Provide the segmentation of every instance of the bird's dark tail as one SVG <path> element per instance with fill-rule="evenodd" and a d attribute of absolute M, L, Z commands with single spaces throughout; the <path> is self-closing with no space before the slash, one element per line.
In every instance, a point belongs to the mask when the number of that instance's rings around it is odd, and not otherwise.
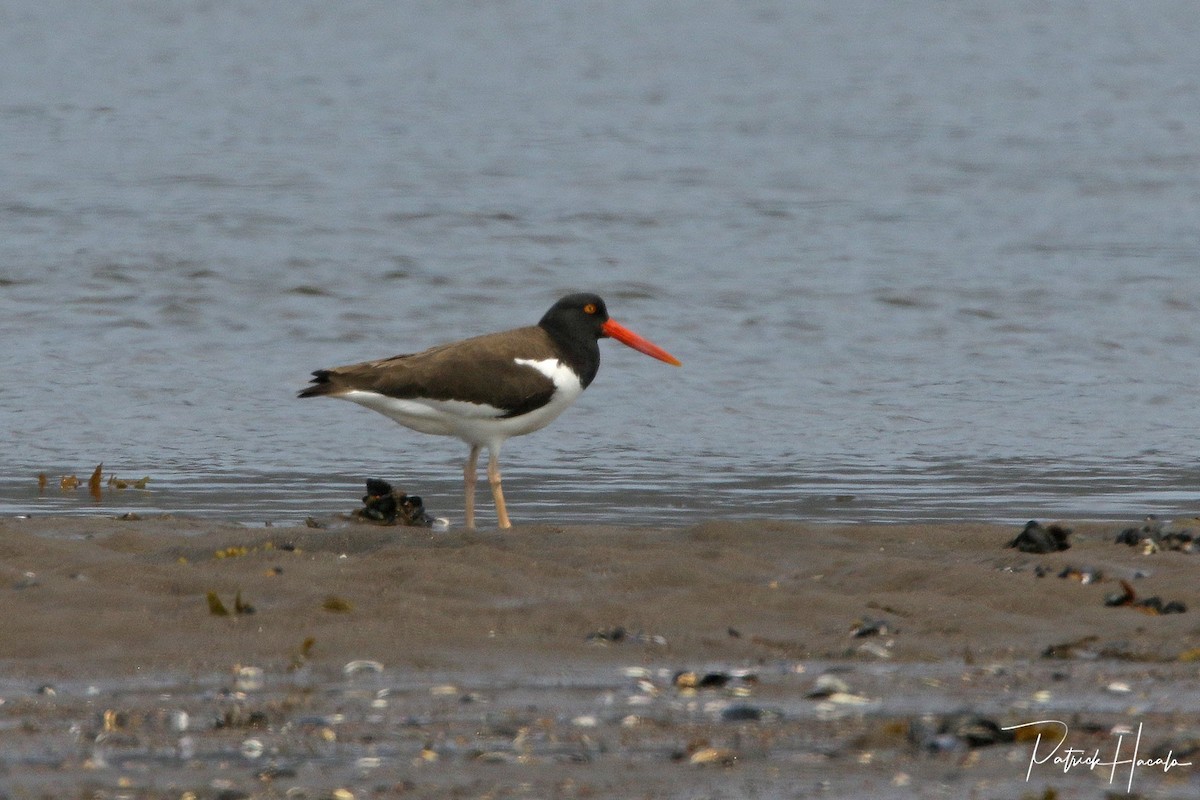
<path fill-rule="evenodd" d="M 299 392 L 298 397 L 303 398 L 328 395 L 333 392 L 334 386 L 330 379 L 331 370 L 318 370 L 313 372 L 312 384 Z"/>

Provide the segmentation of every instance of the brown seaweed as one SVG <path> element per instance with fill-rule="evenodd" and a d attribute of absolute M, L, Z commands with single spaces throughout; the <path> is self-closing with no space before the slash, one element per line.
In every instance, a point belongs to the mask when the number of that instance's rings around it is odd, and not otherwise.
<path fill-rule="evenodd" d="M 230 613 L 221 600 L 215 591 L 208 591 L 206 595 L 207 603 L 210 614 L 216 616 L 229 616 Z"/>

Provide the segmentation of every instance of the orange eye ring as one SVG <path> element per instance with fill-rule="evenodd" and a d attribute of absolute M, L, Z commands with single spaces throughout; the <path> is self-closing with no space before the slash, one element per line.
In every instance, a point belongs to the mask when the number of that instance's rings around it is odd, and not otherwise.
<path fill-rule="evenodd" d="M 597 307 L 594 303 L 589 303 L 584 306 L 583 311 L 587 314 L 592 315 L 597 312 Z"/>

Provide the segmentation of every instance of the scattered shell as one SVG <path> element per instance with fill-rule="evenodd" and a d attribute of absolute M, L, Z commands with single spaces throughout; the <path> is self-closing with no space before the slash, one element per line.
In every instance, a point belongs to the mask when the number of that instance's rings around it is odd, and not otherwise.
<path fill-rule="evenodd" d="M 827 698 L 836 693 L 848 693 L 850 688 L 848 683 L 835 675 L 829 673 L 825 673 L 817 677 L 813 689 L 805 697 L 813 699 Z"/>
<path fill-rule="evenodd" d="M 355 677 L 367 673 L 376 674 L 380 674 L 384 671 L 384 666 L 381 662 L 372 660 L 353 660 L 344 664 L 343 673 L 348 677 Z"/>
<path fill-rule="evenodd" d="M 827 702 L 837 705 L 852 706 L 862 706 L 870 704 L 873 701 L 868 696 L 844 692 L 834 692 L 826 697 Z"/>
<path fill-rule="evenodd" d="M 1078 581 L 1083 585 L 1088 585 L 1099 581 L 1103 579 L 1103 575 L 1101 571 L 1092 567 L 1079 568 L 1068 566 L 1059 572 L 1057 577 L 1061 579 L 1069 579 Z"/>
<path fill-rule="evenodd" d="M 264 672 L 262 668 L 254 666 L 241 666 L 236 669 L 235 676 L 235 691 L 248 692 L 261 690 L 264 685 Z"/>
<path fill-rule="evenodd" d="M 265 751 L 265 747 L 260 740 L 251 738 L 243 741 L 239 749 L 241 754 L 248 759 L 256 759 L 262 756 Z"/>
<path fill-rule="evenodd" d="M 891 642 L 886 645 L 882 645 L 876 642 L 864 642 L 857 648 L 858 652 L 873 656 L 882 660 L 891 659 L 892 653 L 888 648 Z"/>
<path fill-rule="evenodd" d="M 736 752 L 728 748 L 704 747 L 697 750 L 689 757 L 688 762 L 693 765 L 700 766 L 731 766 L 736 763 L 738 756 Z"/>

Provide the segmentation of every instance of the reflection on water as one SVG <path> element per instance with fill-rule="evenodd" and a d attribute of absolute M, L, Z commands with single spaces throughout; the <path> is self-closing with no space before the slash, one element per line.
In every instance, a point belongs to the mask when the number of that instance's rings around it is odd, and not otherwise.
<path fill-rule="evenodd" d="M 368 474 L 411 484 L 453 514 L 462 446 L 412 435 L 358 408 L 293 398 L 312 369 L 418 349 L 470 334 L 531 323 L 564 291 L 586 287 L 607 296 L 613 315 L 682 358 L 680 371 L 606 345 L 599 380 L 552 429 L 506 446 L 504 464 L 518 517 L 595 520 L 629 511 L 668 522 L 708 513 L 850 519 L 1172 514 L 1191 505 L 1200 404 L 1194 403 L 1200 298 L 1200 156 L 1192 134 L 1200 122 L 1200 19 L 1188 3 L 1157 3 L 1132 15 L 1080 5 L 884 5 L 865 16 L 851 7 L 788 3 L 735 4 L 695 14 L 637 2 L 612 10 L 481 4 L 404 13 L 397 7 L 199 4 L 176 9 L 118 2 L 103 16 L 25 1 L 0 24 L 0 131 L 10 156 L 0 171 L 0 335 L 6 359 L 1 399 L 0 507 L 10 512 L 87 509 L 77 498 L 31 497 L 27 483 L 39 472 L 86 471 L 101 460 L 123 475 L 153 475 L 153 492 L 129 505 L 251 518 L 289 518 L 342 507 Z"/>
<path fill-rule="evenodd" d="M 1018 523 L 1030 518 L 1135 520 L 1153 512 L 1167 518 L 1194 515 L 1200 469 L 1165 466 L 1118 475 L 1106 464 L 1087 469 L 1015 461 L 995 463 L 912 464 L 884 471 L 860 464 L 833 471 L 778 471 L 766 467 L 687 474 L 656 473 L 664 464 L 642 465 L 620 470 L 590 470 L 586 480 L 521 468 L 507 469 L 505 479 L 510 511 L 518 523 L 604 523 L 640 526 L 683 525 L 710 518 L 767 518 L 835 522 L 993 521 Z M 176 514 L 227 519 L 249 524 L 299 524 L 308 516 L 324 518 L 357 510 L 365 481 L 344 476 L 211 473 L 153 479 L 147 490 L 106 490 L 99 504 L 83 488 L 65 493 L 54 484 L 39 494 L 36 479 L 0 479 L 0 514 Z M 427 510 L 461 525 L 461 475 L 444 471 L 433 478 L 404 485 L 405 490 L 423 496 Z M 490 524 L 492 509 L 485 503 L 481 508 L 483 524 Z"/>

